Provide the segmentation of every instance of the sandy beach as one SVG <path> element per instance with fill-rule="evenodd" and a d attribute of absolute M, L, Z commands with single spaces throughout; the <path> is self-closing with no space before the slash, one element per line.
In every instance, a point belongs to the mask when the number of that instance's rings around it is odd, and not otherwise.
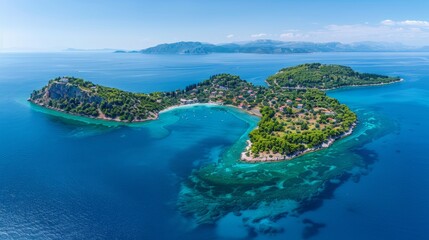
<path fill-rule="evenodd" d="M 210 103 L 195 103 L 183 105 L 178 105 L 172 106 L 160 111 L 159 114 L 160 114 L 176 109 L 182 109 L 191 108 L 197 106 L 216 107 L 218 106 L 223 107 L 229 107 L 237 109 L 246 113 L 249 114 L 256 116 L 261 117 L 261 114 L 256 110 L 257 111 L 250 110 L 246 110 L 233 105 L 225 105 L 213 102 L 208 102 Z"/>

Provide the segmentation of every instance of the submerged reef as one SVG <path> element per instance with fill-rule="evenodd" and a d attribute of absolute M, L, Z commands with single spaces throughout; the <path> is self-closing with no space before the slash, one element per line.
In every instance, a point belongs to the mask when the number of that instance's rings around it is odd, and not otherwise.
<path fill-rule="evenodd" d="M 390 124 L 379 117 L 374 117 L 372 112 L 363 113 L 358 111 L 360 123 L 352 136 L 335 143 L 333 147 L 316 152 L 310 153 L 290 161 L 267 163 L 247 164 L 234 161 L 234 155 L 240 154 L 235 150 L 241 146 L 234 146 L 224 154 L 223 160 L 217 164 L 211 164 L 193 171 L 191 175 L 182 185 L 177 204 L 178 208 L 184 215 L 192 217 L 198 224 L 213 224 L 229 213 L 242 217 L 243 224 L 253 231 L 265 233 L 273 233 L 282 231 L 281 227 L 274 225 L 278 219 L 288 215 L 297 216 L 301 213 L 319 207 L 325 198 L 331 198 L 334 190 L 345 181 L 351 178 L 356 181 L 362 175 L 366 174 L 376 159 L 376 155 L 367 149 L 362 149 L 363 145 L 370 142 L 375 138 L 385 135 Z M 252 214 L 242 214 L 247 210 L 252 210 Z"/>

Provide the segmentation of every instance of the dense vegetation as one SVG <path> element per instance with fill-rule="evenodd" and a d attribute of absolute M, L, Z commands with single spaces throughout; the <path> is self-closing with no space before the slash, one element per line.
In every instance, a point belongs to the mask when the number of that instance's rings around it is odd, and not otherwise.
<path fill-rule="evenodd" d="M 350 67 L 338 65 L 326 65 L 318 63 L 312 63 L 310 64 L 304 64 L 292 67 L 282 69 L 276 74 L 268 78 L 267 81 L 270 85 L 274 85 L 289 88 L 307 88 L 330 89 L 348 86 L 364 85 L 383 84 L 401 80 L 397 77 L 390 77 L 376 74 L 360 73 L 353 71 Z"/>
<path fill-rule="evenodd" d="M 388 82 L 394 79 L 378 75 L 357 73 L 347 67 L 334 65 L 306 64 L 291 68 L 284 69 L 279 73 L 269 78 L 270 87 L 256 86 L 236 76 L 227 74 L 221 74 L 213 76 L 209 79 L 196 84 L 189 85 L 185 89 L 168 92 L 156 92 L 148 94 L 126 92 L 116 89 L 97 85 L 81 79 L 70 77 L 57 78 L 52 80 L 42 89 L 31 94 L 30 101 L 46 107 L 71 113 L 90 117 L 121 121 L 134 122 L 157 118 L 160 111 L 168 107 L 183 104 L 215 102 L 215 103 L 235 106 L 261 117 L 258 127 L 250 133 L 251 147 L 246 154 L 250 158 L 289 156 L 306 149 L 316 147 L 347 132 L 356 121 L 356 116 L 348 107 L 329 97 L 323 91 L 313 88 L 299 88 L 303 86 L 326 88 L 348 85 L 358 85 L 362 83 L 383 81 Z M 290 86 L 295 88 L 285 88 Z"/>
<path fill-rule="evenodd" d="M 123 121 L 139 121 L 147 119 L 152 119 L 156 118 L 159 111 L 166 107 L 164 103 L 159 101 L 161 93 L 142 94 L 127 92 L 112 88 L 97 85 L 79 78 L 69 77 L 64 77 L 51 80 L 48 85 L 39 91 L 34 91 L 31 96 L 30 100 L 40 105 L 78 115 Z"/>
<path fill-rule="evenodd" d="M 270 154 L 290 155 L 302 150 L 320 145 L 328 139 L 337 137 L 342 134 L 348 131 L 352 125 L 356 120 L 356 115 L 346 106 L 340 103 L 335 99 L 326 96 L 324 92 L 315 89 L 307 90 L 280 91 L 280 94 L 276 94 L 275 100 L 270 102 L 270 106 L 264 106 L 261 110 L 262 116 L 257 128 L 250 133 L 250 139 L 252 143 L 251 153 L 258 153 L 264 152 Z M 293 101 L 288 99 L 294 99 Z"/>

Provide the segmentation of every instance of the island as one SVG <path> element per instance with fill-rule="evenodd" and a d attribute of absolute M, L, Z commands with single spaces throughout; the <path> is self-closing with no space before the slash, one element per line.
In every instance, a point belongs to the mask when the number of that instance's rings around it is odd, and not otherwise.
<path fill-rule="evenodd" d="M 35 104 L 51 109 L 81 116 L 105 120 L 124 122 L 138 122 L 157 119 L 161 111 L 173 107 L 197 103 L 210 103 L 235 107 L 261 118 L 258 125 L 249 135 L 248 145 L 241 155 L 240 160 L 246 162 L 267 162 L 288 160 L 306 153 L 330 146 L 335 140 L 351 134 L 357 120 L 356 114 L 351 111 L 348 107 L 337 100 L 326 95 L 323 89 L 328 89 L 347 86 L 382 84 L 400 81 L 400 78 L 371 74 L 357 73 L 348 67 L 337 65 L 325 65 L 318 63 L 311 63 L 283 69 L 267 79 L 268 87 L 254 85 L 236 76 L 228 74 L 219 74 L 199 83 L 190 85 L 184 89 L 167 92 L 154 92 L 149 94 L 128 92 L 95 84 L 78 78 L 70 77 L 60 77 L 50 80 L 47 85 L 31 94 L 29 101 Z"/>
<path fill-rule="evenodd" d="M 268 86 L 256 86 L 236 76 L 228 74 L 215 75 L 204 81 L 190 85 L 183 89 L 167 92 L 133 93 L 99 85 L 73 77 L 59 77 L 49 81 L 47 85 L 31 94 L 29 101 L 40 106 L 69 114 L 104 120 L 131 123 L 158 119 L 160 112 L 179 106 L 206 103 L 233 107 L 258 117 L 257 124 L 253 116 L 245 135 L 222 154 L 220 162 L 199 166 L 181 183 L 176 204 L 182 215 L 192 218 L 196 224 L 212 224 L 229 214 L 239 217 L 245 226 L 255 231 L 270 234 L 283 230 L 281 226 L 275 225 L 278 219 L 287 215 L 296 215 L 319 206 L 323 200 L 330 197 L 334 189 L 348 179 L 358 180 L 361 175 L 367 174 L 369 168 L 376 158 L 376 154 L 367 149 L 354 148 L 355 139 L 362 143 L 370 143 L 374 137 L 385 135 L 385 131 L 390 131 L 389 122 L 368 113 L 359 113 L 361 123 L 349 141 L 341 141 L 334 147 L 329 147 L 334 141 L 350 134 L 357 124 L 357 114 L 335 99 L 326 95 L 325 89 L 352 86 L 360 86 L 386 84 L 400 81 L 400 77 L 389 77 L 380 75 L 358 73 L 345 66 L 311 63 L 283 69 L 266 80 Z M 302 156 L 292 161 L 286 161 L 298 156 Z"/>

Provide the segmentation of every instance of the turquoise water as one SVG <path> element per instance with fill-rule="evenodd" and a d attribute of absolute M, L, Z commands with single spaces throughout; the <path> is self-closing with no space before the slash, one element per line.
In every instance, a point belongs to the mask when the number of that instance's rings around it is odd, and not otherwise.
<path fill-rule="evenodd" d="M 429 221 L 428 158 L 425 151 L 428 145 L 429 127 L 429 53 L 341 53 L 286 55 L 218 54 L 203 56 L 148 56 L 136 54 L 84 53 L 0 54 L 0 239 L 150 239 L 286 239 L 426 239 L 429 235 L 426 225 Z M 277 221 L 284 231 L 273 235 L 250 233 L 239 218 L 229 214 L 214 225 L 196 227 L 192 219 L 183 217 L 177 210 L 176 202 L 183 183 L 195 171 L 203 167 L 224 160 L 231 161 L 243 145 L 247 133 L 258 120 L 234 109 L 201 106 L 187 109 L 179 109 L 163 113 L 159 120 L 131 126 L 82 121 L 45 113 L 31 106 L 25 101 L 33 89 L 40 88 L 51 78 L 64 75 L 73 75 L 101 84 L 137 92 L 146 92 L 177 89 L 207 78 L 211 75 L 222 72 L 237 74 L 257 84 L 264 84 L 264 79 L 283 67 L 314 61 L 349 65 L 360 71 L 402 76 L 405 82 L 386 86 L 337 90 L 328 93 L 358 112 L 363 130 L 367 117 L 381 124 L 379 133 L 367 136 L 355 134 L 327 151 L 306 156 L 316 161 L 326 155 L 350 156 L 356 153 L 370 164 L 370 169 L 361 178 L 353 178 L 339 186 L 331 195 L 325 195 L 322 204 L 297 216 L 288 216 Z"/>

